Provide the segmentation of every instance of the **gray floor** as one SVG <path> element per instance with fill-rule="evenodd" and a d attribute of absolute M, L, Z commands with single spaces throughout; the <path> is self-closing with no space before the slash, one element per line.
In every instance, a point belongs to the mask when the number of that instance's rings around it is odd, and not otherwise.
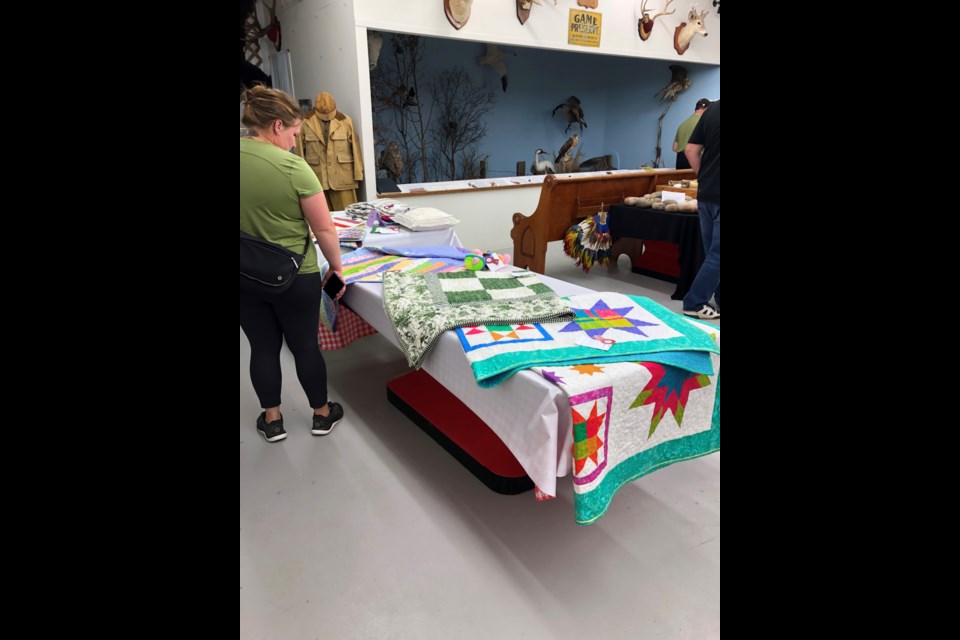
<path fill-rule="evenodd" d="M 295 375 L 291 355 L 284 349 L 284 415 L 289 437 L 283 442 L 267 445 L 253 427 L 260 410 L 248 378 L 249 344 L 240 332 L 240 639 L 347 639 L 552 638 L 708 639 L 720 637 L 720 454 L 673 465 L 644 477 L 619 491 L 608 513 L 594 525 L 579 526 L 574 523 L 571 483 L 560 481 L 558 499 L 537 504 L 532 493 L 504 497 L 489 490 L 386 401 L 385 381 L 408 370 L 402 354 L 378 334 L 326 355 L 331 376 L 330 396 L 344 405 L 346 417 L 330 436 L 319 438 L 309 434 L 310 410 Z M 550 243 L 546 274 L 592 288 L 648 296 L 679 312 L 681 302 L 668 299 L 675 285 L 631 273 L 626 255 L 611 269 L 599 267 L 584 275 L 562 252 L 561 243 Z"/>

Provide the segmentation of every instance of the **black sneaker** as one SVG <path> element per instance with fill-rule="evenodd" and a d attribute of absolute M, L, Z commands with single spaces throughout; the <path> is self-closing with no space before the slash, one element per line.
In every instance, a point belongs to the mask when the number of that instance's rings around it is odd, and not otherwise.
<path fill-rule="evenodd" d="M 310 432 L 314 435 L 320 436 L 329 434 L 333 429 L 342 419 L 344 415 L 342 406 L 338 403 L 329 401 L 328 406 L 330 410 L 330 414 L 326 417 L 314 414 L 313 419 L 313 426 Z"/>
<path fill-rule="evenodd" d="M 285 439 L 287 436 L 283 423 L 282 415 L 278 420 L 268 423 L 265 422 L 265 411 L 257 418 L 257 431 L 264 437 L 267 442 L 274 442 Z"/>

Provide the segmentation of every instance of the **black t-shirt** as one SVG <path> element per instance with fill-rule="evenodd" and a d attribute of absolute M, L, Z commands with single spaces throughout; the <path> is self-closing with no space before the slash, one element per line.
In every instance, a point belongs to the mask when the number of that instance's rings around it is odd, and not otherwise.
<path fill-rule="evenodd" d="M 704 146 L 698 178 L 698 199 L 711 202 L 720 203 L 720 100 L 711 103 L 708 109 L 704 112 L 687 142 Z"/>

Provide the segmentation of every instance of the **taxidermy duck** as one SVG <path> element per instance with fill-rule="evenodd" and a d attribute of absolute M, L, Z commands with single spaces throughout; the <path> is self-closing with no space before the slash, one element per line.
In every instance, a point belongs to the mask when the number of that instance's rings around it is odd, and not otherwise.
<path fill-rule="evenodd" d="M 503 58 L 509 55 L 515 56 L 516 52 L 509 52 L 501 51 L 496 44 L 487 44 L 485 54 L 477 58 L 478 65 L 489 65 L 497 72 L 500 77 L 503 91 L 506 91 L 508 83 L 508 71 L 506 66 L 503 61 Z"/>
<path fill-rule="evenodd" d="M 556 169 L 553 161 L 548 158 L 550 157 L 542 158 L 546 153 L 542 148 L 538 148 L 535 152 L 534 161 L 531 166 L 531 173 L 535 175 L 552 174 L 556 174 Z"/>

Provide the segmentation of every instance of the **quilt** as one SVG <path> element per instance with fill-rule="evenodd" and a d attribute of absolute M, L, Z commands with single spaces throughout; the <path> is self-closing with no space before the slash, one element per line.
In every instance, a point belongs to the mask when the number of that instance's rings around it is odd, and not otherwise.
<path fill-rule="evenodd" d="M 574 442 L 572 452 L 575 515 L 578 524 L 592 524 L 606 513 L 615 494 L 626 484 L 670 464 L 706 455 L 720 450 L 720 361 L 719 328 L 679 315 L 648 299 L 606 291 L 567 297 L 576 317 L 565 322 L 488 325 L 456 329 L 480 386 L 492 386 L 522 368 L 530 368 L 563 390 L 569 403 Z"/>
<path fill-rule="evenodd" d="M 650 299 L 611 292 L 596 292 L 565 298 L 576 315 L 571 320 L 563 322 L 488 325 L 456 328 L 457 333 L 478 385 L 484 388 L 497 386 L 520 370 L 541 365 L 566 365 L 643 360 L 677 367 L 693 373 L 710 375 L 714 373 L 710 353 L 719 353 L 719 347 L 706 333 L 690 324 L 686 319 Z"/>
<path fill-rule="evenodd" d="M 569 304 L 529 271 L 465 271 L 417 274 L 405 272 L 388 271 L 383 274 L 383 305 L 410 367 L 419 368 L 444 331 L 465 325 L 531 323 L 575 318 Z"/>
<path fill-rule="evenodd" d="M 464 270 L 463 258 L 428 257 L 405 255 L 394 255 L 372 248 L 362 248 L 341 257 L 344 279 L 349 284 L 357 282 L 380 282 L 384 273 L 388 271 L 410 271 L 418 273 Z"/>
<path fill-rule="evenodd" d="M 648 362 L 588 364 L 542 368 L 538 371 L 548 380 L 563 389 L 569 400 L 574 433 L 573 462 L 574 505 L 577 523 L 586 525 L 596 521 L 606 513 L 615 494 L 626 484 L 647 474 L 675 463 L 707 455 L 720 450 L 720 355 L 712 352 L 710 356 L 715 373 L 711 375 L 698 374 L 671 365 Z M 691 325 L 719 342 L 719 330 L 690 320 Z"/>

